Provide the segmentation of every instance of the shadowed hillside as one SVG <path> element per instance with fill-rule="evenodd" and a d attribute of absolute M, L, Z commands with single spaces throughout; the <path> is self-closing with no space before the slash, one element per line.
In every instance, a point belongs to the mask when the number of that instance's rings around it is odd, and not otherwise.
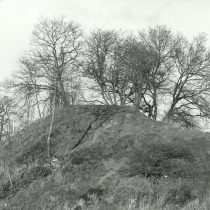
<path fill-rule="evenodd" d="M 106 210 L 125 209 L 194 209 L 202 205 L 210 188 L 210 134 L 201 132 L 177 128 L 162 122 L 157 122 L 149 119 L 131 107 L 105 106 L 70 106 L 69 108 L 58 111 L 55 116 L 52 137 L 52 149 L 53 157 L 57 158 L 57 165 L 52 169 L 47 166 L 47 151 L 46 140 L 50 122 L 50 116 L 44 119 L 35 122 L 18 133 L 12 141 L 10 156 L 12 166 L 15 170 L 12 175 L 12 187 L 7 178 L 2 173 L 0 191 L 1 209 L 27 210 L 32 209 L 66 210 L 75 209 L 102 209 Z M 208 202 L 202 209 L 208 209 Z"/>

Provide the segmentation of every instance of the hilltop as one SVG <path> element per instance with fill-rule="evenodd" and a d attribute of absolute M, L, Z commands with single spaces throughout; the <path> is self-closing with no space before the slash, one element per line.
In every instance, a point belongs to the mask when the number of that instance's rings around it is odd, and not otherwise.
<path fill-rule="evenodd" d="M 129 204 L 134 209 L 159 209 L 179 209 L 183 208 L 190 209 L 189 205 L 202 206 L 199 202 L 203 202 L 210 188 L 210 134 L 198 131 L 173 126 L 163 122 L 158 122 L 150 119 L 131 107 L 107 106 L 71 106 L 56 112 L 53 130 L 52 153 L 57 162 L 55 167 L 51 170 L 47 165 L 46 140 L 50 122 L 50 116 L 37 121 L 26 127 L 16 134 L 12 141 L 10 151 L 10 162 L 15 170 L 12 175 L 12 188 L 7 177 L 1 174 L 0 203 L 1 209 L 28 210 L 47 209 L 51 210 L 90 209 L 102 209 L 106 210 L 129 209 Z"/>

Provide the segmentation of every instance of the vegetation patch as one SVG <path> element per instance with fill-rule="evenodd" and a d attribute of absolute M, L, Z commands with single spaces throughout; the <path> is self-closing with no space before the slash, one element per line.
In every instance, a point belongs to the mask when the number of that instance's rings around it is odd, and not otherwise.
<path fill-rule="evenodd" d="M 131 154 L 127 163 L 127 167 L 121 170 L 121 173 L 125 173 L 129 176 L 134 176 L 138 175 L 146 177 L 161 178 L 159 177 L 169 176 L 174 178 L 181 177 L 192 177 L 197 175 L 195 158 L 193 154 L 189 148 L 180 144 L 174 143 L 168 143 L 164 144 L 156 143 L 150 144 L 144 144 L 138 149 L 134 150 L 133 154 Z"/>
<path fill-rule="evenodd" d="M 47 156 L 47 146 L 45 141 L 38 141 L 29 147 L 24 149 L 24 150 L 20 155 L 16 157 L 16 163 L 19 165 L 24 165 L 22 164 L 29 165 L 31 163 L 35 163 L 33 162 L 38 161 L 44 162 L 46 160 Z"/>
<path fill-rule="evenodd" d="M 75 157 L 71 160 L 71 164 L 74 165 L 82 165 L 83 163 L 89 161 L 85 158 L 81 157 Z"/>
<path fill-rule="evenodd" d="M 34 181 L 38 179 L 46 177 L 50 174 L 51 174 L 51 170 L 49 168 L 43 167 L 38 166 L 31 169 L 22 174 L 20 177 L 13 180 L 12 181 L 12 186 L 8 180 L 7 182 L 2 184 L 0 190 L 0 199 L 9 198 L 13 197 L 17 192 L 27 187 Z"/>
<path fill-rule="evenodd" d="M 165 205 L 167 204 L 171 204 L 182 207 L 191 201 L 196 199 L 196 197 L 192 192 L 192 188 L 186 185 L 182 185 L 177 188 L 169 190 L 168 194 L 165 201 Z"/>
<path fill-rule="evenodd" d="M 79 199 L 83 200 L 85 205 L 88 206 L 92 205 L 97 202 L 100 202 L 104 193 L 104 191 L 102 187 L 100 186 L 96 186 L 98 187 L 92 187 L 90 188 L 84 193 L 80 196 L 79 195 Z"/>

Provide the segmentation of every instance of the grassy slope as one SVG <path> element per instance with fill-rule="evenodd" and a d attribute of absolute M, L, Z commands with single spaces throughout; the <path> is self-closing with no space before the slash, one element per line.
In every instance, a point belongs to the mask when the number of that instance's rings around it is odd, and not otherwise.
<path fill-rule="evenodd" d="M 2 178 L 0 196 L 2 200 L 2 210 L 6 201 L 5 209 L 25 210 L 32 209 L 70 209 L 77 206 L 77 210 L 83 205 L 88 208 L 93 205 L 97 205 L 96 209 L 124 209 L 128 204 L 129 198 L 135 198 L 136 208 L 143 201 L 149 201 L 151 207 L 161 198 L 161 208 L 180 209 L 192 200 L 200 202 L 209 190 L 210 160 L 210 134 L 178 128 L 174 128 L 164 123 L 150 120 L 130 107 L 104 106 L 73 106 L 56 113 L 53 131 L 53 155 L 60 160 L 60 167 L 51 172 L 46 166 L 46 138 L 49 127 L 49 117 L 31 124 L 16 135 L 13 142 L 11 159 L 17 170 L 13 176 L 13 187 L 8 187 L 8 181 Z"/>

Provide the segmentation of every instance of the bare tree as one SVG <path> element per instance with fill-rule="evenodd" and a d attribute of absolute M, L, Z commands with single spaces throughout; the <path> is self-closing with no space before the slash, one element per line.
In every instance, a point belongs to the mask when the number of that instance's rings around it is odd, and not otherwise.
<path fill-rule="evenodd" d="M 99 93 L 104 103 L 111 105 L 115 104 L 119 104 L 123 105 L 125 103 L 122 98 L 122 93 L 121 98 L 117 96 L 120 92 L 119 91 L 120 85 L 122 85 L 122 79 L 125 80 L 126 78 L 122 76 L 123 74 L 119 66 L 119 59 L 118 54 L 119 44 L 121 40 L 117 32 L 113 31 L 106 31 L 99 29 L 94 31 L 93 31 L 86 41 L 85 58 L 83 69 L 84 76 L 90 78 L 92 83 L 91 85 L 91 89 Z"/>
<path fill-rule="evenodd" d="M 165 26 L 157 26 L 150 29 L 146 32 L 141 31 L 139 34 L 139 41 L 147 50 L 151 52 L 151 61 L 150 70 L 146 81 L 147 87 L 147 91 L 143 96 L 143 100 L 142 104 L 143 111 L 148 113 L 148 116 L 156 120 L 158 116 L 158 107 L 161 103 L 161 97 L 165 94 L 167 89 L 170 82 L 169 78 L 172 73 L 173 67 L 174 65 L 171 58 L 175 51 L 179 43 L 179 37 L 175 37 L 172 33 L 170 29 Z"/>
<path fill-rule="evenodd" d="M 148 116 L 156 119 L 158 114 L 157 112 L 158 106 L 158 97 L 168 82 L 168 78 L 171 72 L 173 66 L 170 58 L 176 48 L 177 43 L 173 37 L 171 31 L 164 26 L 152 28 L 146 33 L 140 32 L 139 37 L 131 36 L 122 38 L 119 33 L 112 31 L 97 30 L 93 32 L 87 41 L 85 75 L 88 76 L 95 81 L 96 86 L 94 86 L 95 90 L 101 93 L 102 98 L 106 104 L 118 104 L 123 105 L 131 103 L 137 108 L 148 114 Z"/>
<path fill-rule="evenodd" d="M 16 107 L 17 107 L 13 99 L 7 96 L 1 96 L 0 99 L 0 167 L 2 171 L 8 178 L 11 186 L 13 185 L 12 182 L 11 175 L 13 171 L 13 168 L 11 164 L 11 158 L 10 154 L 11 150 L 11 137 L 14 133 L 13 118 L 16 113 Z"/>
<path fill-rule="evenodd" d="M 13 163 L 12 165 L 11 154 L 12 146 L 11 135 L 7 135 L 7 140 L 4 142 L 0 142 L 0 168 L 2 172 L 3 172 L 6 177 L 8 177 L 10 185 L 13 186 L 12 179 L 12 174 L 13 174 L 15 170 Z"/>
<path fill-rule="evenodd" d="M 121 45 L 121 50 L 118 52 L 120 56 L 119 55 L 120 70 L 123 72 L 122 77 L 124 77 L 123 84 L 125 88 L 123 89 L 125 90 L 123 94 L 124 98 L 126 99 L 127 103 L 131 103 L 138 109 L 145 110 L 142 103 L 145 94 L 148 90 L 149 85 L 148 81 L 150 73 L 152 68 L 154 56 L 152 51 L 147 49 L 144 45 L 138 41 L 136 37 L 127 37 Z"/>
<path fill-rule="evenodd" d="M 20 58 L 20 71 L 15 74 L 13 80 L 10 85 L 15 93 L 21 95 L 27 105 L 31 107 L 36 107 L 36 111 L 41 118 L 43 115 L 43 110 L 47 103 L 52 110 L 54 94 L 54 90 L 56 90 L 56 106 L 66 106 L 71 103 L 72 89 L 70 89 L 76 87 L 70 83 L 74 83 L 74 78 L 78 76 L 78 71 L 82 46 L 82 34 L 79 26 L 73 22 L 67 21 L 63 18 L 59 18 L 57 19 L 42 19 L 35 27 L 32 38 L 32 47 L 25 55 Z M 80 86 L 78 86 L 79 81 L 77 78 L 76 82 L 78 91 Z"/>
<path fill-rule="evenodd" d="M 33 33 L 32 48 L 20 60 L 21 68 L 9 86 L 13 88 L 14 92 L 25 103 L 21 104 L 25 107 L 26 118 L 30 119 L 33 114 L 42 117 L 47 111 L 52 113 L 55 108 L 77 103 L 80 99 L 81 95 L 81 81 L 87 81 L 89 84 L 89 88 L 85 95 L 86 96 L 93 92 L 97 94 L 98 98 L 85 100 L 104 104 L 115 105 L 122 105 L 133 104 L 136 108 L 144 113 L 149 117 L 153 119 L 159 119 L 163 115 L 163 119 L 170 119 L 180 123 L 186 126 L 194 126 L 196 117 L 209 118 L 209 103 L 208 99 L 209 93 L 209 75 L 208 71 L 209 67 L 210 54 L 206 47 L 204 36 L 199 36 L 192 42 L 187 41 L 183 36 L 175 34 L 165 26 L 156 26 L 146 31 L 140 31 L 138 35 L 125 36 L 124 34 L 111 30 L 95 30 L 83 41 L 80 28 L 77 24 L 67 21 L 62 18 L 58 19 L 43 19 L 37 24 Z M 164 114 L 162 108 L 167 104 L 168 111 Z M 81 72 L 84 77 L 80 80 Z"/>
<path fill-rule="evenodd" d="M 52 157 L 51 147 L 52 137 L 51 137 L 52 135 L 53 125 L 55 117 L 56 105 L 56 90 L 55 88 L 54 94 L 54 98 L 52 112 L 52 118 L 51 116 L 50 126 L 47 139 L 47 145 L 48 159 L 51 167 L 51 155 Z"/>
<path fill-rule="evenodd" d="M 94 80 L 96 85 L 94 90 L 98 91 L 106 104 L 116 104 L 121 105 L 132 104 L 151 118 L 155 119 L 159 118 L 163 113 L 163 106 L 169 106 L 169 109 L 165 115 L 164 119 L 168 118 L 187 126 L 194 126 L 196 117 L 204 118 L 209 117 L 209 104 L 208 100 L 209 92 L 209 52 L 206 47 L 205 42 L 206 40 L 204 36 L 200 36 L 194 39 L 192 43 L 188 42 L 182 35 L 174 35 L 171 30 L 164 26 L 157 26 L 145 32 L 141 31 L 138 37 L 132 36 L 121 38 L 119 34 L 113 31 L 108 31 L 98 30 L 93 32 L 87 41 L 85 75 Z"/>
<path fill-rule="evenodd" d="M 175 66 L 175 71 L 171 80 L 171 85 L 169 93 L 171 102 L 169 109 L 164 117 L 170 119 L 179 122 L 188 127 L 196 126 L 196 117 L 205 118 L 210 118 L 209 99 L 210 84 L 209 80 L 210 58 L 210 51 L 206 47 L 206 38 L 204 35 L 200 35 L 193 40 L 193 42 L 188 42 L 186 39 L 182 38 L 182 41 L 177 49 L 173 59 Z"/>
<path fill-rule="evenodd" d="M 12 121 L 12 117 L 15 113 L 15 105 L 14 100 L 7 96 L 1 96 L 0 99 L 0 142 L 7 136 L 11 133 L 13 132 Z"/>

